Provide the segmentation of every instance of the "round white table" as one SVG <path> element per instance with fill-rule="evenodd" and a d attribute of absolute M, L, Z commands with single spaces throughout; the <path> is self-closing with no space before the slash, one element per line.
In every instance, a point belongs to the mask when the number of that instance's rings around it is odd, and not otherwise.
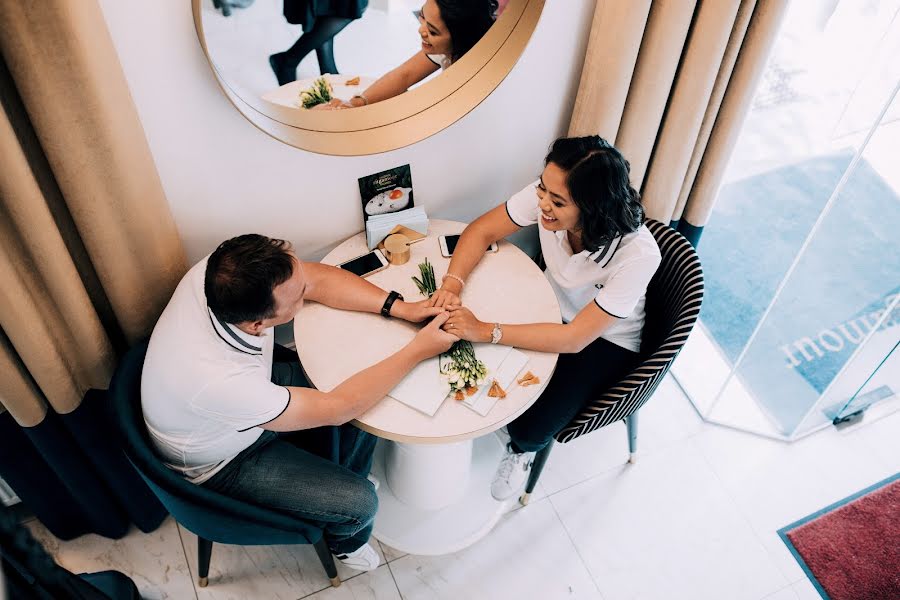
<path fill-rule="evenodd" d="M 452 553 L 473 543 L 488 533 L 503 514 L 505 504 L 492 499 L 489 486 L 504 449 L 498 437 L 491 434 L 524 412 L 538 397 L 553 373 L 558 354 L 522 350 L 529 360 L 525 367 L 540 378 L 540 384 L 526 387 L 513 384 L 485 417 L 449 397 L 431 417 L 388 396 L 353 422 L 357 427 L 380 437 L 372 472 L 381 479 L 379 510 L 373 535 L 393 548 L 413 554 L 432 555 Z M 294 329 L 297 350 L 307 378 L 319 389 L 327 392 L 354 374 L 400 349 L 411 340 L 420 326 L 367 313 L 342 311 L 309 301 L 295 318 Z M 500 241 L 498 253 L 488 253 L 469 276 L 461 299 L 482 321 L 507 323 L 560 322 L 559 303 L 542 272 L 526 254 L 507 241 Z M 428 237 L 411 245 L 411 259 L 405 265 L 392 265 L 367 279 L 386 290 L 397 290 L 409 301 L 424 299 L 410 277 L 419 274 L 418 265 L 427 257 L 439 282 L 450 261 L 441 256 L 437 236 L 462 232 L 464 223 L 431 219 Z M 321 261 L 333 265 L 368 252 L 362 232 L 339 245 Z"/>

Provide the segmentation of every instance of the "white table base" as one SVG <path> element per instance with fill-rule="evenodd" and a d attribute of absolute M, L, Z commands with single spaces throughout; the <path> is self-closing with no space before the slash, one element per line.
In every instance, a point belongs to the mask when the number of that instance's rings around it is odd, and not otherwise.
<path fill-rule="evenodd" d="M 393 442 L 381 439 L 376 449 L 372 471 L 383 483 L 378 491 L 379 505 L 373 532 L 375 538 L 400 551 L 418 555 L 440 555 L 453 553 L 471 545 L 486 535 L 496 524 L 502 516 L 508 503 L 495 501 L 490 493 L 490 486 L 503 452 L 502 442 L 494 435 L 490 434 L 474 440 L 468 482 L 456 503 L 437 509 L 421 508 L 402 502 L 390 488 L 391 473 L 385 473 L 386 455 L 392 452 L 386 447 Z M 429 458 L 436 459 L 427 464 L 428 473 L 411 474 L 420 484 L 440 477 L 441 470 L 440 453 L 430 449 L 434 446 L 404 444 L 404 454 L 419 448 L 424 450 L 422 462 L 415 457 L 411 463 L 423 467 Z M 452 450 L 449 455 L 458 457 L 458 450 Z M 401 494 L 409 491 L 401 486 Z"/>
<path fill-rule="evenodd" d="M 383 462 L 386 481 L 394 496 L 405 505 L 422 510 L 437 510 L 456 503 L 464 496 L 469 483 L 473 444 L 472 439 L 454 443 L 442 444 L 415 444 L 396 442 L 384 444 Z"/>

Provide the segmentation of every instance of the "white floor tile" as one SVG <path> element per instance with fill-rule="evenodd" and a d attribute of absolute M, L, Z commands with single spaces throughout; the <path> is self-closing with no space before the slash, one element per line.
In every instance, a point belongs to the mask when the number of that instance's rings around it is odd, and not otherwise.
<path fill-rule="evenodd" d="M 850 437 L 858 439 L 861 444 L 869 450 L 869 455 L 872 460 L 880 461 L 887 470 L 893 472 L 900 472 L 900 410 L 871 423 L 863 422 L 861 426 L 851 432 Z"/>
<path fill-rule="evenodd" d="M 549 502 L 544 499 L 505 516 L 488 537 L 469 548 L 451 555 L 435 557 L 406 556 L 389 564 L 403 598 L 409 600 L 428 599 L 507 600 L 573 598 L 601 598 L 589 575 Z"/>
<path fill-rule="evenodd" d="M 783 577 L 757 538 L 691 440 L 687 440 L 642 459 L 637 464 L 616 469 L 550 497 L 604 597 L 618 600 L 635 599 L 737 599 L 758 600 L 787 586 L 790 582 Z"/>
<path fill-rule="evenodd" d="M 246 546 L 214 544 L 210 563 L 208 588 L 197 588 L 199 600 L 242 600 L 248 598 L 267 598 L 275 600 L 295 600 L 331 586 L 313 547 L 308 545 Z M 183 527 L 179 527 L 192 577 L 197 578 L 197 537 Z M 336 560 L 339 576 L 343 582 L 360 575 L 360 571 L 349 569 Z M 373 545 L 384 563 L 380 545 Z"/>
<path fill-rule="evenodd" d="M 385 562 L 391 562 L 397 559 L 407 555 L 407 553 L 401 551 L 393 548 L 384 543 L 379 541 L 380 546 L 382 551 L 382 555 L 384 556 Z"/>
<path fill-rule="evenodd" d="M 763 600 L 798 600 L 798 596 L 796 591 L 794 589 L 793 585 L 790 585 L 776 592 L 765 597 Z"/>
<path fill-rule="evenodd" d="M 798 600 L 820 600 L 823 598 L 808 578 L 804 577 L 803 579 L 793 584 L 791 589 L 796 593 Z"/>
<path fill-rule="evenodd" d="M 602 473 L 626 464 L 629 456 L 627 432 L 624 422 L 617 422 L 580 437 L 568 443 L 555 445 L 539 482 L 546 494 L 552 494 Z M 698 433 L 704 426 L 702 420 L 671 376 L 666 376 L 654 394 L 639 412 L 637 459 L 639 461 L 671 445 Z"/>
<path fill-rule="evenodd" d="M 304 600 L 401 600 L 400 595 L 388 565 L 383 565 L 373 571 L 365 573 L 344 582 L 337 588 L 330 587 L 305 598 Z"/>
<path fill-rule="evenodd" d="M 870 449 L 862 443 L 862 438 L 830 430 L 823 431 L 789 444 L 722 428 L 708 428 L 694 440 L 738 507 L 748 520 L 789 581 L 796 582 L 806 576 L 777 534 L 777 530 L 893 474 L 887 466 L 872 458 Z"/>
<path fill-rule="evenodd" d="M 34 536 L 60 565 L 74 573 L 84 573 L 108 570 L 117 570 L 131 577 L 145 600 L 177 599 L 182 600 L 196 597 L 175 521 L 168 518 L 156 531 L 146 534 L 134 529 L 125 537 L 119 540 L 113 540 L 97 535 L 85 535 L 70 541 L 63 541 L 56 538 L 37 520 L 29 521 L 26 525 Z"/>

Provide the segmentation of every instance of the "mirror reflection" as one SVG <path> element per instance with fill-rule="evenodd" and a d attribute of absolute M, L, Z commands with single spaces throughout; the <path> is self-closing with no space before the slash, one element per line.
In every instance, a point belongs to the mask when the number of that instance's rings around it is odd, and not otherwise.
<path fill-rule="evenodd" d="M 257 98 L 269 103 L 301 110 L 342 110 L 373 104 L 394 97 L 435 77 L 448 69 L 478 43 L 504 9 L 508 0 L 206 0 L 203 4 L 201 17 L 209 55 L 224 82 L 242 99 Z"/>

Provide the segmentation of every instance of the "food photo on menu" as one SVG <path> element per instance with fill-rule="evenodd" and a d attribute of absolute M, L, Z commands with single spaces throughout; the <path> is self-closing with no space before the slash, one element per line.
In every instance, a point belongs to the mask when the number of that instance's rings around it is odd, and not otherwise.
<path fill-rule="evenodd" d="M 365 219 L 368 220 L 372 216 L 396 212 L 414 206 L 411 170 L 410 165 L 407 164 L 359 178 L 359 186 Z"/>
<path fill-rule="evenodd" d="M 423 208 L 415 205 L 410 165 L 407 164 L 362 177 L 358 179 L 368 246 L 371 250 L 397 227 L 402 225 L 424 236 L 428 231 L 428 220 Z"/>

